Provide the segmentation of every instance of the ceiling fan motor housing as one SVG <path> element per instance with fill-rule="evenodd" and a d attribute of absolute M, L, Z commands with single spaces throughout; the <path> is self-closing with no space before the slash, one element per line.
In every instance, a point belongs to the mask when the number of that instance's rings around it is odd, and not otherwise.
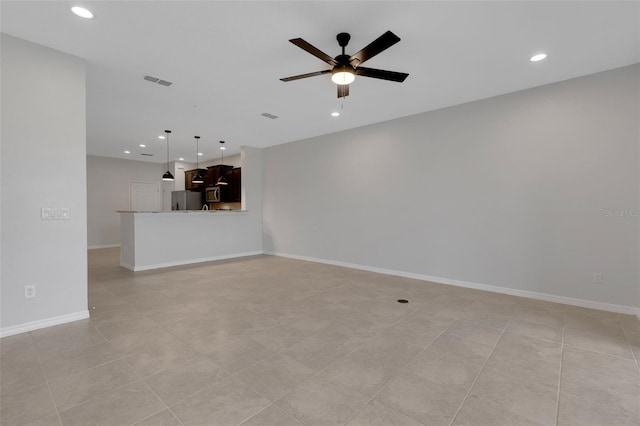
<path fill-rule="evenodd" d="M 349 64 L 340 63 L 334 67 L 331 71 L 332 75 L 333 74 L 341 72 L 346 72 L 350 73 L 355 74 L 355 68 Z"/>
<path fill-rule="evenodd" d="M 342 32 L 344 33 L 339 33 L 336 37 L 336 38 L 338 42 L 339 46 L 343 47 L 343 48 L 347 46 L 350 40 L 350 35 L 351 34 L 347 33 Z"/>

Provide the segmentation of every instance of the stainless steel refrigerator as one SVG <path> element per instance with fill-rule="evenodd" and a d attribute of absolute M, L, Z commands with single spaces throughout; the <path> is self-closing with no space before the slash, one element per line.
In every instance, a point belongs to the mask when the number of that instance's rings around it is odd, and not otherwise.
<path fill-rule="evenodd" d="M 200 192 L 188 191 L 172 191 L 171 198 L 171 210 L 198 210 L 202 209 L 202 195 Z"/>

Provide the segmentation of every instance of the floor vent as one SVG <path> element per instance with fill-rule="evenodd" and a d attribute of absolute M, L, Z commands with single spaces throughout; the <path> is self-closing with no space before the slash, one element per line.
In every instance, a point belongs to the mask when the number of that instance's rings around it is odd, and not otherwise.
<path fill-rule="evenodd" d="M 171 82 L 154 77 L 152 76 L 146 75 L 142 78 L 144 78 L 144 80 L 154 83 L 156 83 L 164 86 L 168 86 L 172 85 L 172 82 Z"/>

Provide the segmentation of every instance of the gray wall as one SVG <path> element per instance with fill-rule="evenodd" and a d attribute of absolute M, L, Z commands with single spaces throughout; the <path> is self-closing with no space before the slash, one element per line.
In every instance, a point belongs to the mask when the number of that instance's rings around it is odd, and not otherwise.
<path fill-rule="evenodd" d="M 166 169 L 166 165 L 147 162 L 92 156 L 87 156 L 87 210 L 88 232 L 88 247 L 95 247 L 115 245 L 120 244 L 120 220 L 117 210 L 130 210 L 130 182 L 138 182 L 158 183 L 159 190 L 163 191 L 163 182 L 161 178 Z M 164 193 L 162 199 L 166 198 Z"/>
<path fill-rule="evenodd" d="M 265 251 L 328 260 L 527 291 L 630 306 L 638 306 L 638 219 L 633 217 L 612 217 L 605 214 L 606 210 L 638 208 L 638 137 L 639 69 L 637 65 L 440 110 L 265 149 L 263 155 L 263 219 Z M 604 283 L 600 285 L 591 282 L 593 272 L 603 273 Z"/>
<path fill-rule="evenodd" d="M 2 203 L 1 210 L 1 334 L 13 333 L 26 323 L 37 322 L 42 326 L 87 316 L 87 254 L 86 185 L 85 71 L 83 61 L 69 55 L 11 37 L 2 35 L 1 76 L 2 91 L 1 98 L 2 115 L 1 178 Z M 44 221 L 40 218 L 42 208 L 70 208 L 70 221 Z M 36 285 L 36 298 L 24 299 L 24 285 Z"/>

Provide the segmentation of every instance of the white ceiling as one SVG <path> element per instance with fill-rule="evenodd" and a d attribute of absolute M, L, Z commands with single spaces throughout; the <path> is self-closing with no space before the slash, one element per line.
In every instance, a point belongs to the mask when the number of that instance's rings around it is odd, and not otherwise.
<path fill-rule="evenodd" d="M 87 59 L 87 152 L 94 155 L 161 162 L 166 161 L 166 145 L 156 137 L 165 129 L 172 129 L 171 157 L 195 161 L 194 135 L 201 135 L 202 160 L 219 157 L 218 140 L 227 140 L 228 154 L 237 153 L 242 145 L 265 147 L 370 124 L 640 62 L 639 2 L 590 2 L 568 1 L 500 2 L 292 1 L 78 1 L 1 1 L 2 32 Z M 330 68 L 324 63 L 287 41 L 299 36 L 334 57 L 340 52 L 335 37 L 338 32 L 350 32 L 352 37 L 346 53 L 353 54 L 388 29 L 399 35 L 402 41 L 366 63 L 367 67 L 387 69 L 411 74 L 403 84 L 358 77 L 352 85 L 341 116 L 335 119 L 329 114 L 342 106 L 328 75 L 285 83 L 278 78 Z M 94 20 L 83 20 L 70 13 L 71 5 L 82 5 L 94 12 Z M 168 88 L 142 80 L 145 73 L 175 83 Z M 548 59 L 539 63 L 528 62 L 532 54 L 543 51 L 549 54 Z M 276 121 L 260 116 L 264 111 L 280 116 Z M 153 153 L 154 157 L 140 157 L 141 152 Z"/>

